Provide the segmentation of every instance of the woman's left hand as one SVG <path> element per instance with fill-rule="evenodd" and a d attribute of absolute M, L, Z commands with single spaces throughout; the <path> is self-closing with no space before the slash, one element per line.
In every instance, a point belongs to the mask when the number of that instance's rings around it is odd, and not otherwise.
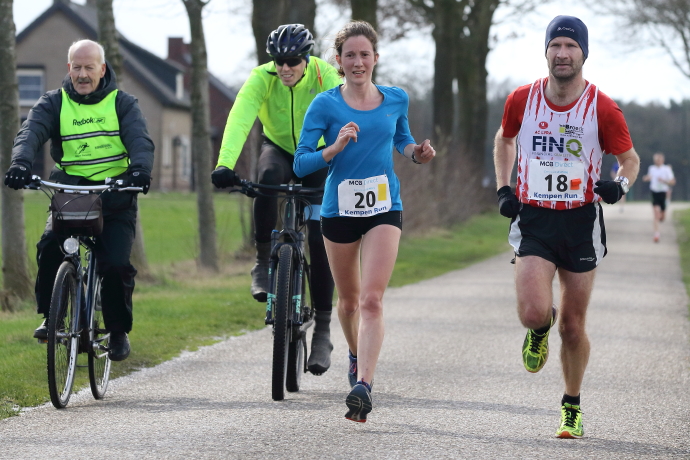
<path fill-rule="evenodd" d="M 424 164 L 429 162 L 435 157 L 436 153 L 435 149 L 430 145 L 430 140 L 426 139 L 420 144 L 414 145 L 413 150 L 414 156 L 416 160 L 420 163 Z"/>

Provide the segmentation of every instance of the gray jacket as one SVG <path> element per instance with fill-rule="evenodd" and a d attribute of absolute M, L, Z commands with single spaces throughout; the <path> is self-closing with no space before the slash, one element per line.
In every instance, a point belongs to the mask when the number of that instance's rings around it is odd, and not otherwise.
<path fill-rule="evenodd" d="M 50 155 L 56 163 L 60 163 L 63 156 L 62 143 L 60 133 L 60 115 L 62 100 L 60 88 L 45 93 L 30 111 L 26 120 L 22 125 L 14 141 L 12 152 L 12 165 L 21 165 L 31 169 L 36 156 L 46 141 L 51 140 Z M 120 128 L 120 137 L 129 155 L 130 163 L 129 172 L 138 171 L 151 175 L 154 157 L 154 144 L 147 130 L 146 121 L 140 109 L 136 98 L 120 90 L 115 101 Z M 76 92 L 68 74 L 64 79 L 62 87 L 72 100 L 80 104 L 96 104 L 118 87 L 115 74 L 106 62 L 106 72 L 96 91 L 87 95 L 81 95 Z M 50 179 L 64 182 L 67 174 L 55 168 Z"/>

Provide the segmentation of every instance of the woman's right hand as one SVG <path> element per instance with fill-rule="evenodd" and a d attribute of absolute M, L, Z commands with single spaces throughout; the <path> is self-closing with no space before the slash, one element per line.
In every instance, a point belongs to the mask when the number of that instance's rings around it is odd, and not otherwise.
<path fill-rule="evenodd" d="M 357 124 L 353 122 L 349 122 L 340 129 L 336 141 L 331 145 L 322 150 L 322 155 L 325 161 L 329 162 L 339 153 L 344 149 L 351 139 L 357 142 L 357 132 L 359 132 L 359 128 Z"/>

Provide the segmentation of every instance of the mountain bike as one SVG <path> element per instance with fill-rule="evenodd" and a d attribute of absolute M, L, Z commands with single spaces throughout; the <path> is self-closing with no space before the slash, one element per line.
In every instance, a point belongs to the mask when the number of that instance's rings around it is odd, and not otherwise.
<path fill-rule="evenodd" d="M 308 188 L 298 184 L 271 185 L 257 184 L 242 179 L 240 188 L 230 191 L 242 193 L 249 197 L 264 196 L 282 199 L 281 230 L 273 230 L 271 237 L 271 249 L 265 323 L 273 327 L 272 399 L 278 401 L 284 399 L 286 388 L 288 392 L 298 392 L 302 374 L 307 372 L 306 359 L 307 353 L 306 332 L 314 321 L 314 311 L 311 299 L 311 274 L 304 247 L 305 236 L 303 230 L 313 211 L 307 198 L 323 196 L 323 188 Z M 276 195 L 265 193 L 266 191 L 278 192 Z"/>
<path fill-rule="evenodd" d="M 111 362 L 108 356 L 109 333 L 105 328 L 102 311 L 101 292 L 102 279 L 97 273 L 98 262 L 94 251 L 99 217 L 102 229 L 102 218 L 100 206 L 93 206 L 77 213 L 68 206 L 78 200 L 88 200 L 92 202 L 102 193 L 127 192 L 142 192 L 141 187 L 125 187 L 121 181 L 107 180 L 105 185 L 76 186 L 44 181 L 38 176 L 32 176 L 32 180 L 25 188 L 43 191 L 51 200 L 53 229 L 57 230 L 56 220 L 60 221 L 62 230 L 56 232 L 64 239 L 61 248 L 65 256 L 57 272 L 52 294 L 48 316 L 47 363 L 48 383 L 51 402 L 57 409 L 66 408 L 71 395 L 79 353 L 87 353 L 90 388 L 95 399 L 103 399 L 109 382 Z"/>

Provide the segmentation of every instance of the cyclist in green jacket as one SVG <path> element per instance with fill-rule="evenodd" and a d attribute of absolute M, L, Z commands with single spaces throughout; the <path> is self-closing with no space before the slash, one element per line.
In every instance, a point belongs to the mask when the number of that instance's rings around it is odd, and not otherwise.
<path fill-rule="evenodd" d="M 330 64 L 309 54 L 314 44 L 312 33 L 301 24 L 280 25 L 268 36 L 266 50 L 273 60 L 255 68 L 240 90 L 227 120 L 217 166 L 212 175 L 212 182 L 219 189 L 237 184 L 238 178 L 233 170 L 249 132 L 257 116 L 263 125 L 263 140 L 258 166 L 258 180 L 260 184 L 279 185 L 295 180 L 308 187 L 323 187 L 327 173 L 326 167 L 298 180 L 293 170 L 293 156 L 299 140 L 306 110 L 317 94 L 340 85 L 341 80 L 336 70 Z M 312 199 L 313 214 L 307 224 L 312 273 L 312 296 L 316 312 L 314 333 L 308 367 L 313 374 L 320 375 L 330 367 L 330 354 L 333 348 L 330 338 L 330 323 L 334 285 L 329 267 L 319 223 L 321 198 Z M 271 233 L 277 222 L 277 199 L 269 197 L 257 197 L 254 201 L 255 240 L 257 253 L 256 263 L 251 272 L 252 277 L 251 294 L 257 301 L 266 302 Z M 322 139 L 319 146 L 325 145 Z"/>

